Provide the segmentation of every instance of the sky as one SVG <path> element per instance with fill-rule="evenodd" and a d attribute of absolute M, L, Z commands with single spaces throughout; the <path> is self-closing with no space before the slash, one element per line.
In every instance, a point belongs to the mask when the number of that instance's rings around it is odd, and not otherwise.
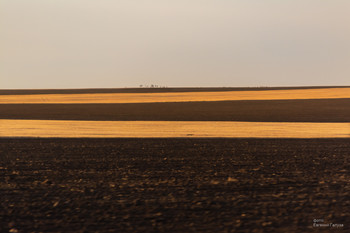
<path fill-rule="evenodd" d="M 175 0 L 0 0 L 0 89 L 43 88 L 106 88 L 133 87 L 152 84 L 171 87 L 200 87 L 271 86 L 350 85 L 350 0 Z"/>

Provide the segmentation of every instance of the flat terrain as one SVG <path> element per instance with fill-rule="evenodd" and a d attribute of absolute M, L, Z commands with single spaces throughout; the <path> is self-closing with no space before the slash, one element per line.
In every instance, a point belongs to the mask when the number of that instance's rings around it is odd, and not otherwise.
<path fill-rule="evenodd" d="M 48 94 L 26 95 L 0 95 L 0 103 L 5 104 L 39 104 L 41 103 L 54 104 L 95 103 L 143 103 L 166 102 L 190 102 L 213 101 L 249 100 L 285 100 L 308 99 L 329 99 L 350 98 L 350 88 L 322 88 L 318 89 L 273 90 L 245 91 L 228 91 L 206 92 L 182 92 L 160 93 L 103 93 L 81 94 Z"/>
<path fill-rule="evenodd" d="M 91 120 L 106 121 L 117 120 L 126 121 L 130 120 L 145 121 L 240 121 L 273 122 L 350 122 L 350 99 L 319 99 L 317 100 L 290 100 L 238 101 L 200 102 L 166 103 L 145 103 L 123 104 L 0 104 L 0 119 L 17 119 L 58 120 Z"/>
<path fill-rule="evenodd" d="M 278 90 L 286 90 L 309 89 L 332 88 L 349 88 L 350 86 L 297 86 L 295 87 L 197 87 L 193 87 L 161 88 L 97 88 L 75 89 L 0 89 L 0 95 L 19 95 L 42 94 L 80 94 L 103 93 L 145 93 L 182 92 L 208 92 L 231 91 L 243 91 Z"/>
<path fill-rule="evenodd" d="M 340 232 L 328 227 L 313 228 L 313 219 L 324 219 L 324 223 L 344 224 L 339 231 L 350 232 L 350 184 L 350 139 L 314 139 L 310 140 L 254 139 L 0 139 L 0 204 L 0 232 L 48 232 L 52 231 L 69 232 L 121 232 Z"/>
<path fill-rule="evenodd" d="M 191 125 L 204 122 L 221 138 L 226 129 L 236 132 L 240 129 L 235 121 L 243 121 L 245 133 L 251 133 L 251 125 L 257 125 L 257 132 L 261 134 L 266 124 L 297 125 L 294 131 L 309 132 L 318 134 L 323 131 L 350 136 L 350 87 L 293 87 L 287 88 L 174 88 L 38 90 L 0 90 L 0 198 L 0 232 L 223 232 L 350 232 L 350 138 L 306 139 L 200 138 L 189 131 Z M 145 129 L 160 133 L 168 132 L 157 128 L 163 123 L 171 124 L 168 133 L 183 129 L 185 138 L 10 138 L 15 128 L 26 133 L 35 132 L 37 136 L 47 135 L 57 137 L 59 130 L 65 130 L 72 134 L 77 133 L 80 129 L 91 131 L 93 135 L 105 137 L 108 132 L 121 133 L 121 128 L 114 128 L 113 123 L 124 126 L 125 137 L 136 137 L 134 128 L 143 123 Z M 314 219 L 323 219 L 323 224 L 334 223 L 333 227 L 313 227 Z M 269 128 L 267 138 L 279 130 Z M 330 125 L 321 130 L 320 125 Z M 56 123 L 63 124 L 54 129 Z M 225 128 L 226 120 L 230 125 Z"/>
<path fill-rule="evenodd" d="M 224 121 L 73 121 L 51 120 L 0 120 L 0 137 L 39 137 L 46 138 L 50 137 L 59 138 L 156 138 L 350 138 L 350 123 L 334 123 L 274 122 L 246 122 Z"/>

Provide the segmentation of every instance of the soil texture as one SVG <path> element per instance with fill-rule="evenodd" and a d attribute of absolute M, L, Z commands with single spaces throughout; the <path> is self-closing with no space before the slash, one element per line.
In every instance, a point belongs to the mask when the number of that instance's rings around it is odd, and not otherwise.
<path fill-rule="evenodd" d="M 328 232 L 350 232 L 350 139 L 344 139 L 88 139 L 9 139 L 1 138 L 0 143 L 0 232 Z M 332 227 L 313 227 L 314 219 L 322 219 L 324 224 L 333 223 Z"/>

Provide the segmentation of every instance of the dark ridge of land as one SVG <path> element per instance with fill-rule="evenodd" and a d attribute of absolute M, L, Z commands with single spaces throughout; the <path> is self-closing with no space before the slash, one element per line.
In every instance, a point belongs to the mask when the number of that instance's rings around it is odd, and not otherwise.
<path fill-rule="evenodd" d="M 195 88 L 189 87 L 167 88 L 102 88 L 80 89 L 0 89 L 0 95 L 18 95 L 41 94 L 80 94 L 103 93 L 155 93 L 178 92 L 207 92 L 230 91 L 255 91 L 278 90 L 308 89 L 334 88 L 349 88 L 350 86 L 297 86 L 295 87 L 201 87 Z"/>
<path fill-rule="evenodd" d="M 343 224 L 339 232 L 350 232 L 350 184 L 350 139 L 164 139 L 0 139 L 0 198 L 1 202 L 0 215 L 0 232 L 288 232 L 338 232 L 334 227 L 313 227 L 314 219 L 323 219 L 324 223 Z"/>
<path fill-rule="evenodd" d="M 0 119 L 22 119 L 53 120 L 94 120 L 103 121 L 107 120 L 114 121 L 189 121 L 245 121 L 268 122 L 350 122 L 350 99 L 315 99 L 311 100 L 257 100 L 205 102 L 153 103 L 110 104 L 0 104 Z"/>

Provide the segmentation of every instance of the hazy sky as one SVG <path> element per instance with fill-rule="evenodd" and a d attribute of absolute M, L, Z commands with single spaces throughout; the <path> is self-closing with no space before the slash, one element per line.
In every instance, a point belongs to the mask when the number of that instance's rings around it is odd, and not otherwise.
<path fill-rule="evenodd" d="M 0 0 L 0 88 L 70 88 L 101 87 L 129 87 L 150 84 L 173 86 L 263 86 L 308 85 L 350 85 L 350 0 L 345 0 Z"/>

